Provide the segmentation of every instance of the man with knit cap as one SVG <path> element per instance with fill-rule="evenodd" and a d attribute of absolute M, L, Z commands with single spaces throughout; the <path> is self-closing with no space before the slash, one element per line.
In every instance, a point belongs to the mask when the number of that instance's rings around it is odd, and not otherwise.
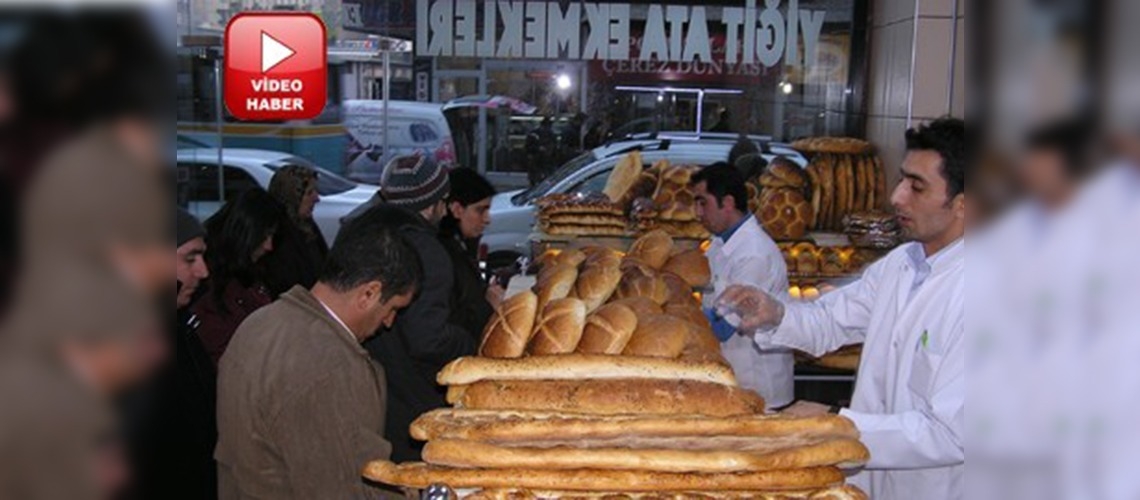
<path fill-rule="evenodd" d="M 394 158 L 385 168 L 380 190 L 374 198 L 347 217 L 351 218 L 378 203 L 405 209 L 388 211 L 388 224 L 398 227 L 415 248 L 423 265 L 424 274 L 418 297 L 399 314 L 393 327 L 364 345 L 386 370 L 389 387 L 389 400 L 386 425 L 386 439 L 393 445 L 392 460 L 398 462 L 419 461 L 422 444 L 410 439 L 409 427 L 413 420 L 423 413 L 446 405 L 444 388 L 436 384 L 436 374 L 444 365 L 461 356 L 473 355 L 477 348 L 475 339 L 480 332 L 470 332 L 460 325 L 448 321 L 455 306 L 452 302 L 454 284 L 453 265 L 445 249 L 438 239 L 438 226 L 446 210 L 444 199 L 449 190 L 448 172 L 428 156 L 407 156 Z"/>

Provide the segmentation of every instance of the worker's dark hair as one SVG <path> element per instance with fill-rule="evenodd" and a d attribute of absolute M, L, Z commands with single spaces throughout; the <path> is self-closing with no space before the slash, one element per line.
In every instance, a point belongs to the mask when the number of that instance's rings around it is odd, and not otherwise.
<path fill-rule="evenodd" d="M 394 220 L 404 217 L 402 213 L 390 213 L 400 208 L 383 205 L 377 205 L 345 223 L 338 234 L 326 260 L 319 280 L 341 293 L 372 281 L 378 281 L 382 284 L 381 301 L 386 301 L 395 296 L 415 291 L 421 282 L 423 273 L 420 259 L 415 249 L 404 237 Z"/>
<path fill-rule="evenodd" d="M 719 162 L 699 170 L 691 179 L 691 185 L 695 186 L 702 182 L 706 182 L 706 190 L 716 199 L 719 206 L 723 207 L 726 196 L 733 196 L 734 207 L 742 213 L 748 213 L 747 203 L 748 199 L 747 191 L 743 177 L 736 169 L 723 162 Z"/>
<path fill-rule="evenodd" d="M 942 174 L 947 183 L 947 195 L 951 200 L 959 194 L 964 193 L 966 169 L 972 166 L 973 161 L 969 158 L 966 143 L 966 132 L 963 120 L 955 118 L 940 118 L 928 124 L 910 129 L 906 132 L 906 151 L 927 150 L 937 152 L 943 160 Z"/>
<path fill-rule="evenodd" d="M 1025 140 L 1027 149 L 1035 151 L 1050 151 L 1060 155 L 1066 175 L 1071 179 L 1076 180 L 1084 176 L 1090 169 L 1097 130 L 1094 120 L 1084 117 L 1076 117 L 1046 124 L 1029 132 Z"/>

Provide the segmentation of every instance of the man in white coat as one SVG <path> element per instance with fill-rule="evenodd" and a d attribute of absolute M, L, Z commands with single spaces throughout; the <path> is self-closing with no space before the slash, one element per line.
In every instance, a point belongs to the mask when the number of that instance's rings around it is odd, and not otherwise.
<path fill-rule="evenodd" d="M 757 344 L 793 347 L 818 355 L 850 343 L 865 342 L 850 409 L 838 409 L 811 402 L 798 402 L 785 412 L 797 415 L 811 415 L 834 411 L 853 420 L 872 455 L 868 465 L 852 480 L 877 500 L 956 499 L 964 498 L 964 411 L 965 389 L 964 297 L 965 171 L 972 163 L 967 157 L 964 123 L 956 119 L 941 119 L 906 133 L 907 153 L 902 166 L 902 177 L 890 200 L 910 241 L 868 268 L 859 281 L 828 294 L 815 303 L 785 304 L 764 291 L 738 286 L 726 291 L 717 307 L 740 314 L 740 329 L 754 331 Z"/>
<path fill-rule="evenodd" d="M 729 362 L 742 386 L 759 393 L 765 400 L 768 408 L 779 408 L 792 402 L 794 397 L 793 384 L 794 359 L 791 350 L 781 347 L 764 350 L 753 341 L 751 335 L 738 334 L 737 329 L 715 315 L 714 302 L 730 285 L 750 285 L 778 297 L 785 297 L 788 289 L 786 266 L 780 250 L 747 209 L 747 193 L 744 179 L 737 170 L 725 164 L 716 164 L 700 170 L 692 179 L 698 216 L 707 230 L 714 235 L 707 254 L 712 274 L 712 291 L 704 295 L 705 311 L 722 346 L 722 353 Z"/>

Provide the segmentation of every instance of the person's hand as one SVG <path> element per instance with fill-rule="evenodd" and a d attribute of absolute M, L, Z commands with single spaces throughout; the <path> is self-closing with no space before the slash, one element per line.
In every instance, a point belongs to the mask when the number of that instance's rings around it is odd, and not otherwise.
<path fill-rule="evenodd" d="M 505 294 L 505 289 L 501 286 L 497 284 L 490 284 L 487 288 L 485 296 L 486 301 L 494 308 L 498 308 L 502 301 Z"/>
<path fill-rule="evenodd" d="M 829 414 L 831 407 L 820 403 L 808 401 L 798 401 L 780 412 L 781 415 L 788 415 L 798 417 L 809 417 L 825 415 Z"/>
<path fill-rule="evenodd" d="M 740 318 L 739 331 L 746 332 L 754 332 L 758 329 L 769 329 L 778 326 L 782 321 L 784 314 L 784 307 L 782 303 L 766 293 L 753 287 L 738 285 L 732 285 L 719 298 L 717 307 L 726 307 L 734 311 Z"/>

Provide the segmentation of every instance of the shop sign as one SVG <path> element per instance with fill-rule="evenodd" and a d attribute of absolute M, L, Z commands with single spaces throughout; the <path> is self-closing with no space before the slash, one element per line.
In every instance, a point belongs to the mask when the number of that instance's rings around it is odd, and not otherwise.
<path fill-rule="evenodd" d="M 692 62 L 772 66 L 780 64 L 813 66 L 826 11 L 801 9 L 797 0 L 745 0 L 743 7 L 722 7 L 720 21 L 709 22 L 705 6 L 648 5 L 641 43 L 635 47 L 631 42 L 630 3 L 569 2 L 563 9 L 557 2 L 531 1 L 417 0 L 416 52 L 419 56 L 631 61 Z M 724 51 L 714 55 L 710 31 L 724 33 Z"/>

